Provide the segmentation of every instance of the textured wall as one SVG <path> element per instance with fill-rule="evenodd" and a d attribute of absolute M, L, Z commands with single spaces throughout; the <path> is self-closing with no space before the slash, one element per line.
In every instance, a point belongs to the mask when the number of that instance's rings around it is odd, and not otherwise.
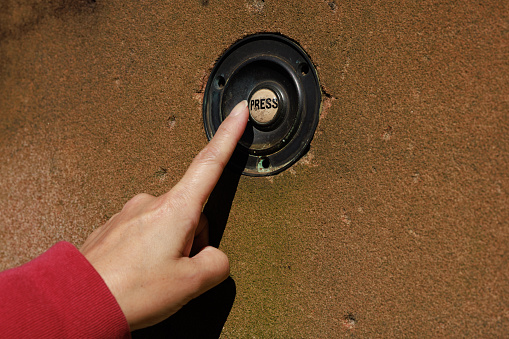
<path fill-rule="evenodd" d="M 176 183 L 192 159 L 207 142 L 200 119 L 203 87 L 214 61 L 236 40 L 254 32 L 280 32 L 298 41 L 314 60 L 324 91 L 324 110 L 308 155 L 286 172 L 271 178 L 241 178 L 221 245 L 230 258 L 236 298 L 223 330 L 223 337 L 245 337 L 426 336 L 498 337 L 509 334 L 508 199 L 509 188 L 508 3 L 503 1 L 393 1 L 350 2 L 313 0 L 173 1 L 72 1 L 4 0 L 0 6 L 0 264 L 2 270 L 29 260 L 59 240 L 68 240 L 79 246 L 89 233 L 121 209 L 123 203 L 140 191 L 158 195 Z"/>

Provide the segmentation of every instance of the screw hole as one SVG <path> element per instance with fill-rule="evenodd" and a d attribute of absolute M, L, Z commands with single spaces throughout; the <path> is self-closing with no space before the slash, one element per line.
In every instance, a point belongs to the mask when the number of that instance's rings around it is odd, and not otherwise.
<path fill-rule="evenodd" d="M 267 158 L 262 158 L 261 161 L 261 165 L 264 169 L 268 169 L 270 166 L 270 160 Z"/>
<path fill-rule="evenodd" d="M 226 81 L 224 77 L 223 76 L 219 76 L 217 79 L 217 86 L 219 89 L 223 89 L 225 85 Z"/>
<path fill-rule="evenodd" d="M 302 75 L 307 75 L 309 72 L 309 68 L 308 64 L 304 63 L 303 62 L 300 66 L 300 71 Z"/>

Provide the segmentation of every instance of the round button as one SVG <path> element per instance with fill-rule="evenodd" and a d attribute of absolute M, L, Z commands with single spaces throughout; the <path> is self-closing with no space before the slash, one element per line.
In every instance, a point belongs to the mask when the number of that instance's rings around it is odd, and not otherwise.
<path fill-rule="evenodd" d="M 274 121 L 277 115 L 279 108 L 279 102 L 278 98 L 275 93 L 271 90 L 264 88 L 257 91 L 253 94 L 249 100 L 249 110 L 251 118 L 253 121 L 261 125 L 266 125 Z"/>

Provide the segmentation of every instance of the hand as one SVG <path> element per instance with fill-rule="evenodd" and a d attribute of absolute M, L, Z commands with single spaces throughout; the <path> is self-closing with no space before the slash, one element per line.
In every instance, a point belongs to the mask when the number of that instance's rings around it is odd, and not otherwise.
<path fill-rule="evenodd" d="M 213 139 L 196 157 L 179 183 L 164 195 L 157 197 L 146 194 L 137 195 L 125 204 L 121 212 L 115 215 L 103 226 L 95 230 L 86 241 L 80 250 L 102 277 L 118 302 L 128 321 L 131 331 L 158 323 L 176 312 L 189 301 L 225 280 L 229 274 L 229 260 L 223 252 L 208 245 L 208 223 L 202 212 L 203 207 L 219 178 L 245 128 L 248 118 L 247 102 L 243 101 L 234 108 L 228 118 L 222 123 Z"/>

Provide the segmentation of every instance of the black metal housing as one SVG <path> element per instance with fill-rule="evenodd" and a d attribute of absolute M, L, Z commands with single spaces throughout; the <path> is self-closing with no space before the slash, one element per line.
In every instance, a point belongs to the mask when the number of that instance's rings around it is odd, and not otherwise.
<path fill-rule="evenodd" d="M 303 49 L 290 39 L 278 34 L 256 34 L 245 38 L 232 45 L 219 59 L 212 71 L 205 90 L 203 106 L 203 117 L 205 130 L 209 140 L 213 137 L 219 126 L 238 102 L 249 99 L 254 92 L 261 88 L 267 88 L 276 94 L 279 101 L 279 111 L 276 119 L 268 125 L 259 125 L 250 119 L 245 132 L 238 144 L 229 164 L 249 176 L 265 176 L 277 174 L 289 167 L 305 154 L 312 139 L 318 122 L 321 104 L 321 89 L 314 65 Z"/>

